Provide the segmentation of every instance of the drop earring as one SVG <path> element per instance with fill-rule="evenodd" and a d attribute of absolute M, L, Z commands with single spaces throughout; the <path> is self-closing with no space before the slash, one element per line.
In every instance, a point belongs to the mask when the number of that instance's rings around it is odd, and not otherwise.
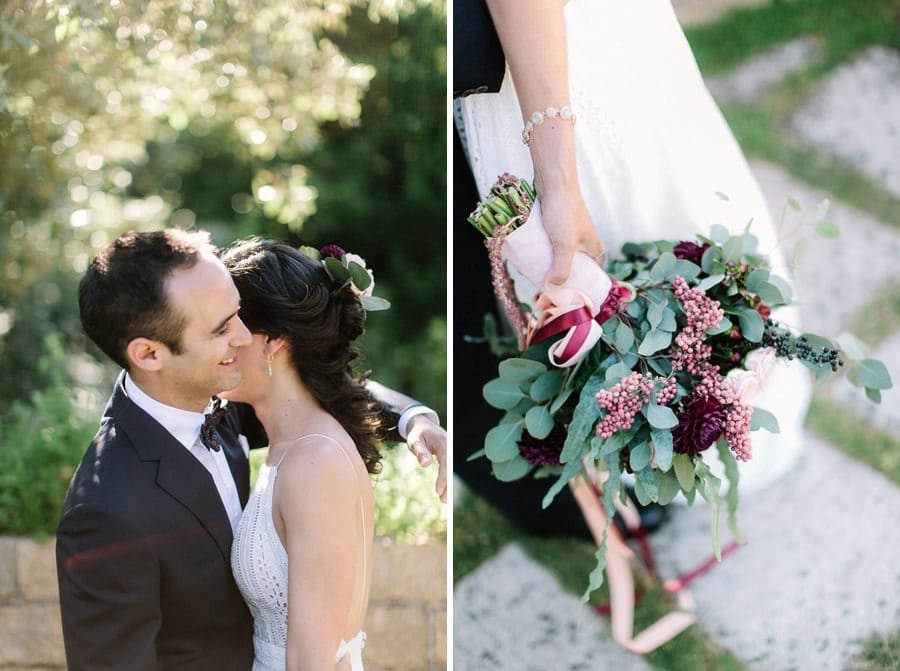
<path fill-rule="evenodd" d="M 266 370 L 267 376 L 272 377 L 272 369 L 273 355 L 268 353 L 266 361 Z"/>

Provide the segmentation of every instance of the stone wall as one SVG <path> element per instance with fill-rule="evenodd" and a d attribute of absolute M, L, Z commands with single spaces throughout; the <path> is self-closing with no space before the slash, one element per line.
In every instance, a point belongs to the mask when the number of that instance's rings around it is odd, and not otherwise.
<path fill-rule="evenodd" d="M 364 655 L 367 671 L 439 671 L 446 668 L 446 544 L 435 539 L 424 545 L 399 544 L 387 539 L 377 539 L 373 572 L 373 583 L 366 626 L 368 639 Z M 0 536 L 0 670 L 61 671 L 65 668 L 57 590 L 53 541 L 39 542 L 29 538 Z"/>

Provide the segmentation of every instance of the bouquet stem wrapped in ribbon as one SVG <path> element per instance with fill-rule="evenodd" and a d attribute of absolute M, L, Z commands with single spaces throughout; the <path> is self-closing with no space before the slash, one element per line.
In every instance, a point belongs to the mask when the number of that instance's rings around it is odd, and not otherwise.
<path fill-rule="evenodd" d="M 605 271 L 583 254 L 576 255 L 570 279 L 564 287 L 547 286 L 544 280 L 552 259 L 552 248 L 542 225 L 534 191 L 525 181 L 504 174 L 468 220 L 485 235 L 491 261 L 493 287 L 517 335 L 518 351 L 500 362 L 497 377 L 483 387 L 485 401 L 506 413 L 486 435 L 484 451 L 498 480 L 511 481 L 530 475 L 553 479 L 543 503 L 545 509 L 566 485 L 571 488 L 599 547 L 584 599 L 602 584 L 604 570 L 609 576 L 614 638 L 633 652 L 648 652 L 692 623 L 692 615 L 676 612 L 632 637 L 633 598 L 628 549 L 609 524 L 625 494 L 623 474 L 629 474 L 638 503 L 666 505 L 679 496 L 692 505 L 698 493 L 711 507 L 713 551 L 720 560 L 719 519 L 724 511 L 733 536 L 743 543 L 737 524 L 738 462 L 752 458 L 751 432 L 760 429 L 778 432 L 777 417 L 750 404 L 777 359 L 795 360 L 823 380 L 843 366 L 848 379 L 876 403 L 892 383 L 884 363 L 864 356 L 864 347 L 848 333 L 833 341 L 813 333 L 795 333 L 771 318 L 777 308 L 793 304 L 790 285 L 772 272 L 768 258 L 757 250 L 757 240 L 748 229 L 737 235 L 720 225 L 693 240 L 627 243 Z M 723 466 L 727 492 L 705 457 L 714 453 Z M 517 293 L 515 281 L 530 287 Z"/>

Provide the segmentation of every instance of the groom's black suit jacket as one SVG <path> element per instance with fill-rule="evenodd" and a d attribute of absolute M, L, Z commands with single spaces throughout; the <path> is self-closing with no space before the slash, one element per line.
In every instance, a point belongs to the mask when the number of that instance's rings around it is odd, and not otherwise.
<path fill-rule="evenodd" d="M 167 431 L 126 396 L 120 377 L 101 421 L 100 428 L 72 480 L 57 533 L 57 559 L 63 629 L 69 671 L 248 670 L 252 664 L 252 619 L 232 576 L 230 557 L 233 533 L 227 515 L 209 472 Z M 230 403 L 218 431 L 243 507 L 249 495 L 249 465 L 238 440 L 238 432 L 246 435 L 252 447 L 265 445 L 265 434 L 249 407 Z M 386 409 L 388 420 L 397 416 Z"/>

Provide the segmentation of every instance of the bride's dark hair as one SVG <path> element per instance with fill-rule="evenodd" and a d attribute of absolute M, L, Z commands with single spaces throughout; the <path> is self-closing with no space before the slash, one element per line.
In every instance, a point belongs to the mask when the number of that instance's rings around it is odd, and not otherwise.
<path fill-rule="evenodd" d="M 350 363 L 360 353 L 351 343 L 364 333 L 365 312 L 350 286 L 341 287 L 332 281 L 321 262 L 287 245 L 269 240 L 252 239 L 235 243 L 221 258 L 230 272 L 241 297 L 240 317 L 251 332 L 286 338 L 293 363 L 304 384 L 325 410 L 335 417 L 352 438 L 369 472 L 377 472 L 380 467 L 380 454 L 377 446 L 380 424 L 375 407 L 360 378 L 355 377 Z"/>

